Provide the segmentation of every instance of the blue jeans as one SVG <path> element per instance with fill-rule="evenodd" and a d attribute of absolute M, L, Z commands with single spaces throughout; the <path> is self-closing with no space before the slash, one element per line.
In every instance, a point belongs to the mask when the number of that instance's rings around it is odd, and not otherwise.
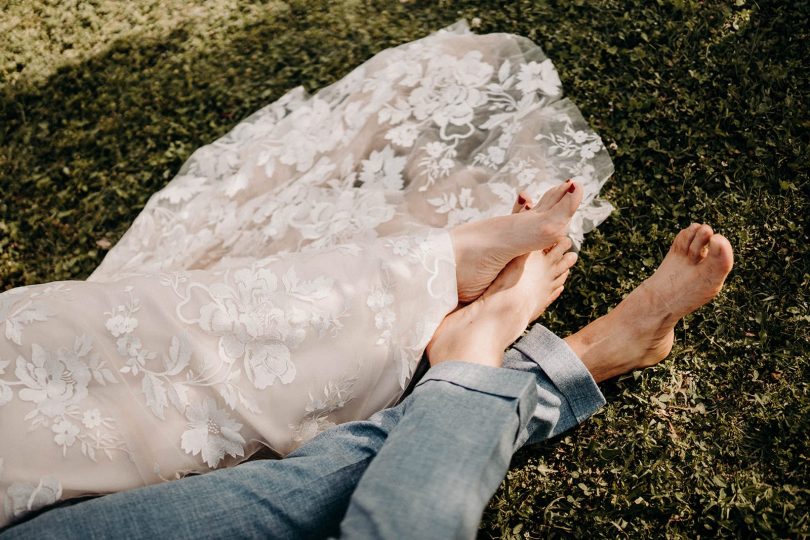
<path fill-rule="evenodd" d="M 430 369 L 411 395 L 395 407 L 377 413 L 368 420 L 340 425 L 319 435 L 282 460 L 252 461 L 233 468 L 58 507 L 4 531 L 0 538 L 316 538 L 338 535 L 347 538 L 474 538 L 483 509 L 505 475 L 513 452 L 524 444 L 539 442 L 575 426 L 605 403 L 591 375 L 565 343 L 541 326 L 536 326 L 506 354 L 504 368 L 489 368 L 464 362 L 447 362 Z"/>

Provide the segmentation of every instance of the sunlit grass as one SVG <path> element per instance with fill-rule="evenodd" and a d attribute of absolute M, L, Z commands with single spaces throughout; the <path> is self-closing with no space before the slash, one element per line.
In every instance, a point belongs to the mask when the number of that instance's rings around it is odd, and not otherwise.
<path fill-rule="evenodd" d="M 0 80 L 4 85 L 29 87 L 45 81 L 61 67 L 75 65 L 95 55 L 104 53 L 118 39 L 144 40 L 164 38 L 179 27 L 185 27 L 189 33 L 183 45 L 184 50 L 204 49 L 208 41 L 222 38 L 245 24 L 265 18 L 275 11 L 286 9 L 286 3 L 276 1 L 251 3 L 235 0 L 143 0 L 135 2 L 112 0 L 100 0 L 92 2 L 77 0 L 56 0 L 37 2 L 19 0 L 8 3 L 0 15 L 0 33 L 3 37 L 3 43 L 0 47 Z"/>

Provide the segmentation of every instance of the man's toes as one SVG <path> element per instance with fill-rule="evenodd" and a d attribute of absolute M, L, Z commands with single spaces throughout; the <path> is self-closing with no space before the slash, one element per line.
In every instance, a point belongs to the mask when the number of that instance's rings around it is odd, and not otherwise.
<path fill-rule="evenodd" d="M 562 259 L 564 254 L 571 248 L 572 242 L 570 238 L 564 237 L 557 242 L 553 247 L 548 250 L 546 254 L 551 261 L 558 261 Z"/>
<path fill-rule="evenodd" d="M 732 270 L 734 261 L 733 249 L 729 241 L 723 236 L 719 234 L 713 234 L 709 242 L 707 259 L 712 266 L 713 272 L 724 277 Z"/>
<path fill-rule="evenodd" d="M 557 300 L 562 293 L 564 289 L 564 286 L 559 286 L 558 288 L 554 289 L 552 293 L 550 294 L 548 304 L 550 304 Z"/>
<path fill-rule="evenodd" d="M 712 228 L 708 225 L 701 225 L 697 230 L 694 237 L 691 242 L 688 253 L 691 260 L 696 263 L 701 261 L 706 256 L 709 242 L 713 234 Z"/>
<path fill-rule="evenodd" d="M 552 269 L 552 275 L 556 276 L 563 273 L 572 267 L 576 262 L 579 256 L 574 252 L 570 252 L 568 253 L 564 253 L 562 257 L 555 263 Z"/>
<path fill-rule="evenodd" d="M 573 267 L 578 259 L 578 254 L 574 252 L 570 252 L 564 254 L 561 260 L 561 265 L 566 269 Z"/>
<path fill-rule="evenodd" d="M 568 277 L 570 272 L 567 270 L 561 274 L 556 278 L 552 282 L 551 287 L 552 291 L 562 286 L 563 286 Z"/>
<path fill-rule="evenodd" d="M 692 223 L 689 227 L 681 230 L 676 237 L 672 246 L 674 251 L 685 256 L 687 254 L 691 243 L 697 231 L 700 227 L 700 224 L 696 223 Z"/>
<path fill-rule="evenodd" d="M 572 181 L 568 180 L 547 190 L 543 195 L 537 205 L 536 208 L 541 211 L 550 209 L 552 207 L 560 201 L 570 187 Z"/>

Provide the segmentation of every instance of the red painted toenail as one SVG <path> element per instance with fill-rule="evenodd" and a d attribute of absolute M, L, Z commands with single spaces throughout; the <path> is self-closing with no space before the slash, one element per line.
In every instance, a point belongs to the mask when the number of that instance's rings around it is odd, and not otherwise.
<path fill-rule="evenodd" d="M 566 180 L 565 183 L 569 183 L 573 180 L 570 178 Z"/>
<path fill-rule="evenodd" d="M 575 190 L 576 186 L 573 184 L 568 188 L 567 192 L 569 193 L 573 193 Z"/>
<path fill-rule="evenodd" d="M 526 204 L 524 206 L 525 211 L 526 210 L 531 210 L 531 209 L 530 205 Z"/>
<path fill-rule="evenodd" d="M 526 203 L 526 199 L 521 195 L 519 195 L 517 200 L 518 202 L 518 204 L 522 205 Z"/>

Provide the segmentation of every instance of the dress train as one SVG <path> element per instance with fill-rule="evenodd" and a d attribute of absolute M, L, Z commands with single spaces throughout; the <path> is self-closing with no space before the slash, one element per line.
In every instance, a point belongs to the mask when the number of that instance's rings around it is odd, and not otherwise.
<path fill-rule="evenodd" d="M 0 294 L 0 527 L 15 517 L 60 500 L 83 495 L 119 491 L 241 462 L 264 445 L 282 455 L 335 423 L 364 418 L 398 399 L 409 381 L 418 358 L 443 317 L 456 306 L 455 265 L 448 227 L 508 212 L 519 190 L 536 196 L 571 177 L 580 182 L 586 193 L 568 231 L 576 244 L 612 210 L 598 195 L 613 168 L 603 144 L 570 101 L 562 97 L 560 80 L 550 60 L 530 40 L 509 34 L 474 35 L 460 23 L 429 36 L 379 53 L 339 81 L 309 97 L 300 87 L 239 123 L 228 135 L 195 151 L 171 182 L 152 197 L 130 228 L 87 281 L 60 282 L 17 288 Z"/>

